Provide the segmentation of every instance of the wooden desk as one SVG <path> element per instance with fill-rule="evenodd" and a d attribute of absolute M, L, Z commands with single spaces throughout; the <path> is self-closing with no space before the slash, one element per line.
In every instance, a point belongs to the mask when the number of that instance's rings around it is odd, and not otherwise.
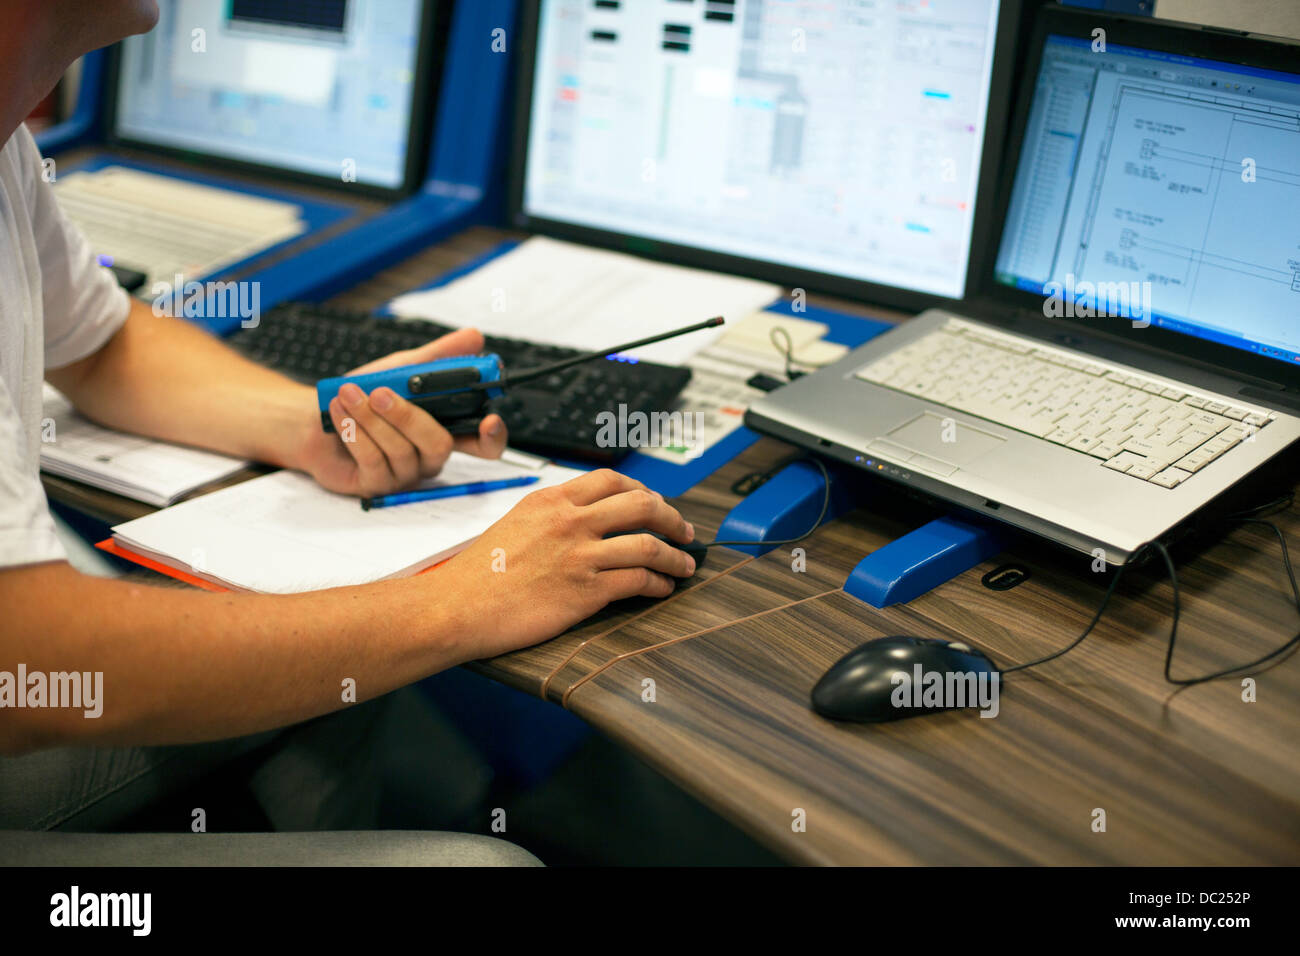
<path fill-rule="evenodd" d="M 795 573 L 786 548 L 758 558 L 715 548 L 697 577 L 664 602 L 627 602 L 542 645 L 474 665 L 477 671 L 570 708 L 791 861 L 814 863 L 954 863 L 1297 864 L 1300 857 L 1300 662 L 1287 658 L 1255 676 L 1257 702 L 1243 702 L 1241 681 L 1230 679 L 1181 690 L 1162 681 L 1172 588 L 1155 570 L 1131 572 L 1093 635 L 1065 658 L 1007 679 L 997 718 L 953 712 L 876 726 L 838 725 L 808 710 L 809 689 L 835 660 L 865 640 L 889 634 L 962 637 L 1008 665 L 1038 657 L 1071 641 L 1091 619 L 1109 578 L 1091 572 L 1086 559 L 1024 543 L 904 606 L 875 610 L 839 590 L 857 560 L 926 519 L 882 488 L 880 496 L 804 541 L 808 570 Z M 1299 625 L 1274 539 L 1263 529 L 1244 526 L 1197 554 L 1178 557 L 1184 605 L 1174 674 L 1192 675 L 1256 657 L 1292 637 Z M 368 308 L 498 243 L 506 234 L 476 228 L 410 259 L 335 300 Z M 765 438 L 677 502 L 706 541 L 738 498 L 729 489 L 736 478 L 777 461 L 790 447 Z M 983 573 L 1012 559 L 1031 570 L 1030 580 L 1009 592 L 994 592 L 980 584 Z M 1295 507 L 1275 519 L 1294 543 L 1300 523 Z M 1095 809 L 1106 811 L 1106 832 L 1092 831 Z M 804 811 L 806 831 L 792 828 L 796 810 Z M 643 700 L 647 680 L 654 681 L 654 702 Z"/>

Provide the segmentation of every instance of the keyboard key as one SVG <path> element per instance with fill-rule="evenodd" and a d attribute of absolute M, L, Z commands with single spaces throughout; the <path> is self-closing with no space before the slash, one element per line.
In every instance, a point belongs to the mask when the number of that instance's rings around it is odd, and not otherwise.
<path fill-rule="evenodd" d="M 1202 450 L 1197 450 L 1179 460 L 1175 463 L 1176 467 L 1190 473 L 1196 473 L 1212 460 L 1212 456 L 1207 454 Z"/>
<path fill-rule="evenodd" d="M 1190 476 L 1189 472 L 1171 466 L 1150 479 L 1151 483 L 1167 488 L 1173 488 Z"/>
<path fill-rule="evenodd" d="M 1121 452 L 1121 453 L 1105 462 L 1104 466 L 1120 472 L 1126 472 L 1132 467 L 1136 465 L 1140 465 L 1145 461 L 1142 457 L 1129 452 Z"/>

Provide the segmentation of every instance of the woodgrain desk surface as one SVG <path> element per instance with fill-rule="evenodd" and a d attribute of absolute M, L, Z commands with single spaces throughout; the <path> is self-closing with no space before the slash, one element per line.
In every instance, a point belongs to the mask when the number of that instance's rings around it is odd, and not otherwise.
<path fill-rule="evenodd" d="M 1095 632 L 1069 655 L 1034 670 L 1008 676 L 996 718 L 961 711 L 872 726 L 840 725 L 814 715 L 808 707 L 809 690 L 831 663 L 862 642 L 893 633 L 971 641 L 1005 666 L 1033 659 L 1068 644 L 1089 622 L 1110 579 L 1079 558 L 1024 542 L 904 606 L 876 610 L 841 592 L 846 576 L 861 557 L 924 521 L 928 515 L 884 490 L 804 542 L 806 571 L 793 571 L 789 548 L 756 557 L 714 548 L 698 575 L 668 600 L 628 602 L 545 644 L 474 665 L 481 673 L 568 707 L 790 860 L 810 863 L 1297 864 L 1300 860 L 1300 662 L 1288 656 L 1255 676 L 1256 701 L 1246 703 L 1239 678 L 1179 690 L 1162 679 L 1173 590 L 1155 569 L 1131 571 Z M 1174 673 L 1189 676 L 1253 658 L 1288 640 L 1300 626 L 1274 538 L 1263 529 L 1247 525 L 1198 552 L 1178 555 L 1183 608 Z M 333 301 L 368 309 L 490 248 L 508 234 L 476 228 L 412 257 Z M 765 438 L 676 502 L 706 541 L 738 498 L 729 490 L 735 479 L 778 461 L 790 447 Z M 47 481 L 51 494 L 105 516 L 138 512 L 141 506 Z M 980 582 L 985 572 L 1010 560 L 1030 569 L 1030 580 L 1008 592 L 992 591 Z M 1300 522 L 1294 507 L 1274 519 L 1294 542 Z M 1105 811 L 1105 832 L 1093 830 L 1097 810 Z"/>

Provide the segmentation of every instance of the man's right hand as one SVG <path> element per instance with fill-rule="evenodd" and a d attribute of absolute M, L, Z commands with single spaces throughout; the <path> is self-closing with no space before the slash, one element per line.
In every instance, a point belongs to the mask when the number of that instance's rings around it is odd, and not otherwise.
<path fill-rule="evenodd" d="M 551 638 L 600 610 L 611 601 L 635 596 L 662 597 L 672 594 L 676 578 L 690 577 L 696 569 L 692 557 L 648 534 L 604 537 L 613 532 L 644 528 L 684 544 L 694 539 L 694 528 L 660 496 L 637 481 L 605 468 L 529 495 L 471 545 L 428 580 L 435 586 L 454 581 L 455 594 L 468 604 L 464 631 L 466 660 L 491 657 Z"/>

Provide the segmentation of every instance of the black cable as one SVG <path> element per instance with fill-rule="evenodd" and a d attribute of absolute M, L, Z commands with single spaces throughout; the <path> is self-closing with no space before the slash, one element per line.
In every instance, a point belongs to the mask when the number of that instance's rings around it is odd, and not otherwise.
<path fill-rule="evenodd" d="M 1175 567 L 1167 548 L 1159 541 L 1152 545 L 1162 558 L 1174 588 L 1173 602 L 1174 610 L 1164 668 L 1164 678 L 1170 683 L 1182 686 L 1191 686 L 1238 673 L 1242 671 L 1255 668 L 1280 655 L 1300 643 L 1300 633 L 1269 653 L 1251 662 L 1233 666 L 1219 671 L 1192 678 L 1174 678 L 1171 673 L 1172 661 L 1175 649 L 1179 611 L 1179 589 Z M 1264 525 L 1272 530 L 1280 543 L 1283 557 L 1283 564 L 1288 576 L 1297 610 L 1300 610 L 1300 592 L 1284 535 L 1276 524 L 1260 519 L 1247 518 L 1241 519 L 1243 523 Z"/>
<path fill-rule="evenodd" d="M 1193 678 L 1173 678 L 1171 670 L 1181 609 L 1181 592 L 1175 565 L 1167 548 L 1161 541 L 1152 541 L 1139 546 L 1116 571 L 1096 612 L 1081 634 L 1063 648 L 1036 660 L 1000 669 L 1003 675 L 1032 668 L 1059 658 L 1075 648 L 1088 637 L 1102 618 L 1126 570 L 1137 562 L 1150 549 L 1162 557 L 1173 591 L 1171 624 L 1164 670 L 1166 682 L 1181 686 L 1195 685 L 1255 668 L 1279 656 L 1300 643 L 1300 633 L 1272 651 L 1256 660 Z M 1278 526 L 1257 516 L 1275 510 L 1286 510 L 1294 501 L 1294 492 L 1255 507 L 1224 516 L 1225 523 L 1259 524 L 1271 529 L 1278 540 L 1282 551 L 1283 565 L 1290 583 L 1296 608 L 1300 612 L 1300 589 L 1284 535 Z M 781 545 L 795 544 L 809 537 L 819 528 L 830 508 L 831 484 L 828 468 L 820 458 L 808 456 L 797 460 L 813 462 L 822 473 L 824 488 L 822 506 L 816 519 L 808 531 L 795 538 L 777 540 L 711 541 L 704 546 Z"/>
<path fill-rule="evenodd" d="M 1300 644 L 1300 633 L 1269 653 L 1255 660 L 1192 678 L 1174 678 L 1171 671 L 1181 610 L 1181 592 L 1175 565 L 1167 548 L 1160 540 L 1141 544 L 1117 570 L 1093 618 L 1079 636 L 1064 648 L 1036 660 L 1000 669 L 1003 674 L 1029 669 L 1060 657 L 1077 647 L 1093 630 L 1106 610 L 1124 572 L 1149 550 L 1155 551 L 1162 558 L 1173 590 L 1171 623 L 1164 669 L 1165 681 L 1180 686 L 1191 686 L 1256 668 Z M 1281 547 L 1283 562 L 1291 587 L 1296 608 L 1300 612 L 1300 591 L 1284 535 L 1276 524 L 1253 516 L 1281 506 L 1284 511 L 1294 501 L 1294 494 L 1289 494 L 1259 506 L 1226 516 L 1224 521 L 1264 525 L 1272 530 Z"/>
<path fill-rule="evenodd" d="M 1130 555 L 1129 559 L 1117 567 L 1116 571 L 1098 608 L 1092 619 L 1080 635 L 1066 647 L 1041 658 L 1011 667 L 1001 668 L 1001 673 L 1005 674 L 1038 666 L 1062 656 L 1080 644 L 1090 634 L 1102 617 L 1126 569 L 1136 561 L 1147 545 L 1143 545 Z"/>
<path fill-rule="evenodd" d="M 774 347 L 783 355 L 785 362 L 785 373 L 787 380 L 792 381 L 808 373 L 793 367 L 796 360 L 793 347 L 793 340 L 788 330 L 782 326 L 773 326 L 769 332 L 769 339 Z M 802 362 L 800 363 L 815 369 L 821 368 L 830 363 L 822 363 Z M 778 335 L 784 338 L 784 346 L 777 341 Z"/>
<path fill-rule="evenodd" d="M 831 494 L 831 479 L 826 465 L 817 457 L 809 456 L 797 460 L 811 462 L 817 466 L 821 472 L 824 485 L 823 499 L 820 513 L 809 530 L 797 537 L 789 539 L 775 540 L 721 541 L 715 540 L 707 543 L 704 547 L 751 545 L 769 545 L 773 546 L 793 544 L 803 540 L 810 536 L 819 528 L 829 509 Z"/>
<path fill-rule="evenodd" d="M 774 347 L 783 354 L 785 362 L 785 373 L 787 380 L 792 381 L 796 378 L 802 376 L 803 372 L 793 369 L 794 358 L 793 353 L 793 341 L 787 329 L 781 326 L 773 326 L 769 332 L 769 339 Z M 777 342 L 778 333 L 784 337 L 785 341 L 784 346 Z"/>
<path fill-rule="evenodd" d="M 1296 494 L 1292 491 L 1268 502 L 1248 509 L 1230 514 L 1224 517 L 1224 521 L 1240 520 L 1248 518 L 1260 518 L 1286 511 L 1294 504 Z"/>

